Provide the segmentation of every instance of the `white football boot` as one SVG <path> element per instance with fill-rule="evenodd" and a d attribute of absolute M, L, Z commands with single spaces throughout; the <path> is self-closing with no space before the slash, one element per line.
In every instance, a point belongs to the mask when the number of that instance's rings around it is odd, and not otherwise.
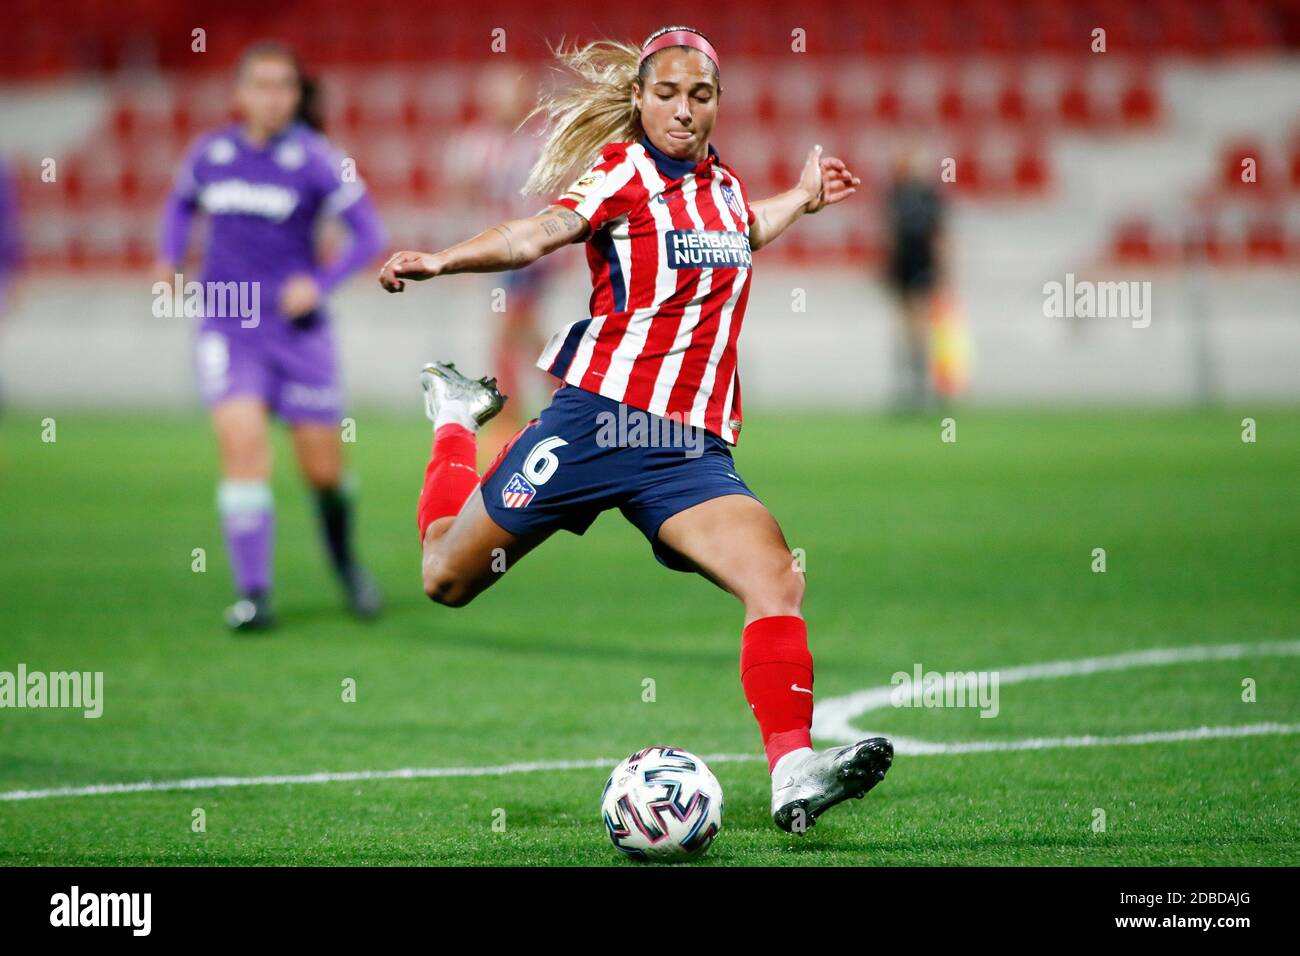
<path fill-rule="evenodd" d="M 457 422 L 474 431 L 501 411 L 507 398 L 497 390 L 495 377 L 471 380 L 456 370 L 454 364 L 449 362 L 433 362 L 424 366 L 421 375 L 421 383 L 425 393 L 426 416 L 436 426 L 450 422 Z"/>
<path fill-rule="evenodd" d="M 893 746 L 885 737 L 874 737 L 843 747 L 792 755 L 788 766 L 778 761 L 772 780 L 772 818 L 778 827 L 787 832 L 803 833 L 814 825 L 817 817 L 831 807 L 850 798 L 861 798 L 883 779 L 892 762 Z"/>

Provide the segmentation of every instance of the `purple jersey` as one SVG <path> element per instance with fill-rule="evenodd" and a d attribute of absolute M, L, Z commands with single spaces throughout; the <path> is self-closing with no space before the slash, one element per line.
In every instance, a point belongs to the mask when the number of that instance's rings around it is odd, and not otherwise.
<path fill-rule="evenodd" d="M 295 123 L 260 147 L 248 143 L 237 124 L 203 135 L 186 156 L 164 213 L 160 249 L 162 260 L 178 266 L 183 261 L 191 220 L 199 209 L 208 214 L 210 228 L 202 269 L 203 285 L 256 284 L 257 322 L 231 310 L 207 308 L 195 349 L 196 370 L 204 399 L 210 406 L 241 396 L 259 397 L 271 411 L 292 422 L 339 422 L 343 403 L 333 336 L 323 308 L 290 322 L 278 307 L 282 286 L 291 276 L 311 275 L 325 295 L 379 252 L 385 240 L 374 207 L 350 163 L 317 132 Z M 324 265 L 317 261 L 315 246 L 317 222 L 337 214 L 352 231 L 352 242 L 336 259 Z M 241 309 L 253 297 L 238 293 Z M 216 296 L 204 301 L 229 303 L 234 300 Z"/>
<path fill-rule="evenodd" d="M 13 274 L 20 267 L 22 260 L 16 190 L 8 169 L 4 164 L 0 161 L 0 315 L 3 315 L 5 302 L 5 290 Z"/>
<path fill-rule="evenodd" d="M 297 274 L 312 275 L 325 293 L 379 252 L 384 240 L 374 209 L 353 165 L 320 134 L 301 124 L 292 124 L 259 148 L 249 143 L 237 123 L 201 136 L 183 162 L 164 217 L 160 249 L 163 260 L 178 264 L 182 261 L 192 215 L 200 209 L 208 214 L 210 226 L 202 268 L 203 283 L 258 282 L 261 320 L 257 325 L 271 335 L 286 322 L 277 305 L 283 283 Z M 339 214 L 353 231 L 353 243 L 336 261 L 323 265 L 316 260 L 316 228 L 320 219 Z M 234 319 L 208 317 L 204 326 L 228 327 Z"/>

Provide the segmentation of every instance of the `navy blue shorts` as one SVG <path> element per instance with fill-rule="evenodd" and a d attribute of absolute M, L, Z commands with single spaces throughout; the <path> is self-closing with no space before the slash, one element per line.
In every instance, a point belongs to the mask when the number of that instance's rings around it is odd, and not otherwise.
<path fill-rule="evenodd" d="M 693 571 L 693 567 L 675 552 L 659 544 L 656 533 L 666 519 L 694 505 L 723 495 L 742 494 L 758 499 L 737 472 L 728 445 L 717 435 L 630 407 L 610 398 L 566 384 L 557 389 L 549 406 L 517 434 L 482 476 L 481 487 L 488 515 L 506 531 L 518 535 L 563 529 L 582 536 L 601 512 L 615 507 L 648 538 L 657 561 L 672 570 Z"/>

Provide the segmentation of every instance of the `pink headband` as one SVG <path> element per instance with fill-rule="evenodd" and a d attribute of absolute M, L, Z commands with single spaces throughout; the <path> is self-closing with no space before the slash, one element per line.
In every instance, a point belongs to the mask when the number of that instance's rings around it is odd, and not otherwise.
<path fill-rule="evenodd" d="M 662 49 L 672 46 L 684 46 L 696 49 L 704 53 L 720 70 L 720 61 L 716 52 L 707 39 L 696 33 L 686 30 L 674 30 L 657 37 L 643 49 L 640 55 L 639 65 L 645 61 L 647 57 Z"/>

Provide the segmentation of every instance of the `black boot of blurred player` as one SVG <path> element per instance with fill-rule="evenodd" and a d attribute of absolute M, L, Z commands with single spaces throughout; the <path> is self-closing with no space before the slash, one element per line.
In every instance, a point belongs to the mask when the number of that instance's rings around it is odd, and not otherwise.
<path fill-rule="evenodd" d="M 272 608 L 269 591 L 256 591 L 245 595 L 225 610 L 224 619 L 228 627 L 238 632 L 256 632 L 270 630 L 275 625 L 275 616 Z"/>
<path fill-rule="evenodd" d="M 382 609 L 382 597 L 370 576 L 355 560 L 352 547 L 352 523 L 353 503 L 351 495 L 343 485 L 332 488 L 316 490 L 317 506 L 323 534 L 332 563 L 343 587 L 349 608 L 356 617 L 367 619 L 377 616 Z"/>

